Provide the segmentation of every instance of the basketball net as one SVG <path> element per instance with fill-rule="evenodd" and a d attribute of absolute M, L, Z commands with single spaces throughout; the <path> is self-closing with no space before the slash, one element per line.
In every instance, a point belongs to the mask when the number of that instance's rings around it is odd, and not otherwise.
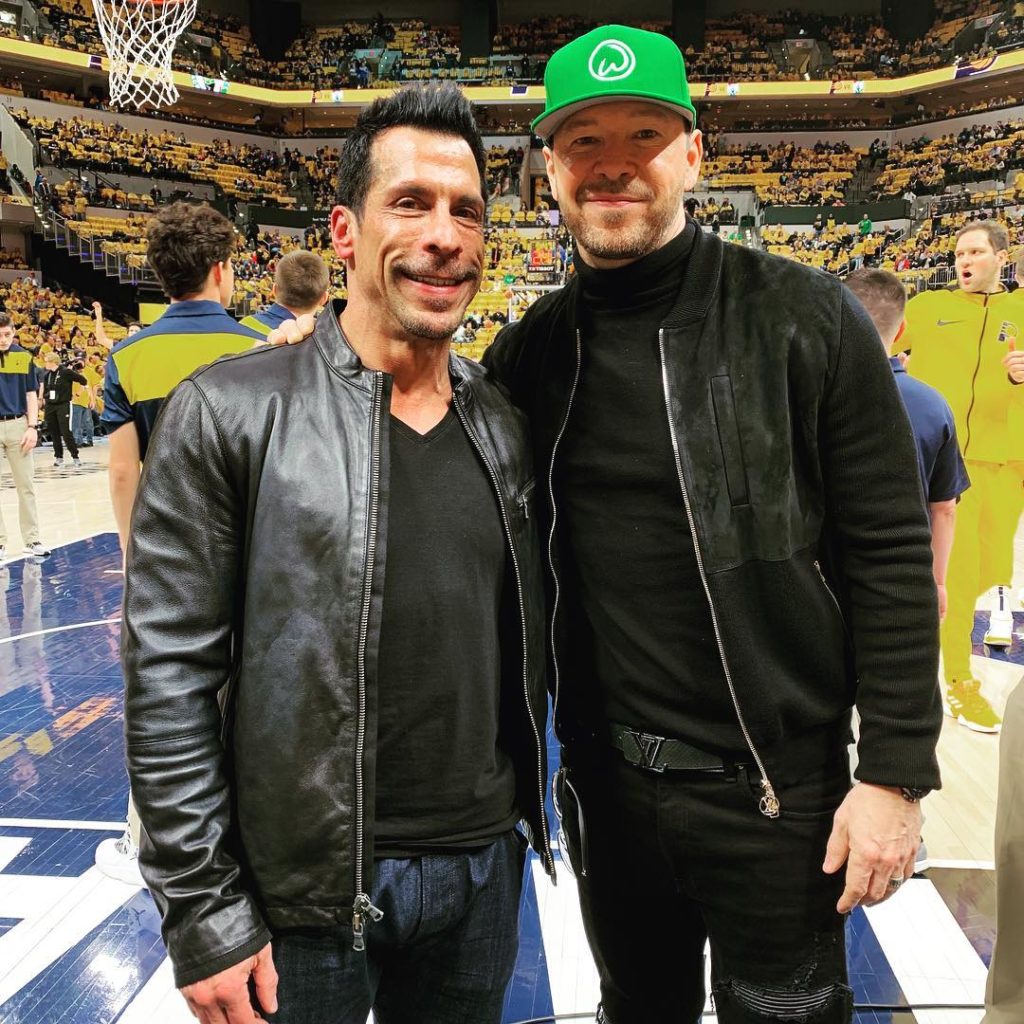
<path fill-rule="evenodd" d="M 157 107 L 177 102 L 179 94 L 173 80 L 172 57 L 175 45 L 180 35 L 196 17 L 197 0 L 92 0 L 101 35 L 109 60 L 109 90 L 111 103 L 119 107 L 131 105 L 140 110 L 148 104 Z"/>

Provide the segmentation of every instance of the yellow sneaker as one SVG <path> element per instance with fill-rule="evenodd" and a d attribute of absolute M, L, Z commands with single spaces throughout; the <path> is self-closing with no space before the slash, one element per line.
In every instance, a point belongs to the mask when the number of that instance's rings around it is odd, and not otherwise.
<path fill-rule="evenodd" d="M 982 733 L 998 733 L 1001 728 L 1001 719 L 989 702 L 980 692 L 980 681 L 972 679 L 961 681 L 955 680 L 947 685 L 944 709 L 948 715 L 971 730 Z"/>

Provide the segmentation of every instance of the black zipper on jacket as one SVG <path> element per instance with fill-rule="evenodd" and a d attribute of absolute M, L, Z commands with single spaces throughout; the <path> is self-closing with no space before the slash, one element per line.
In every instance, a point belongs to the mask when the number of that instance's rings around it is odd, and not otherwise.
<path fill-rule="evenodd" d="M 557 451 L 566 429 L 580 378 L 581 372 L 581 335 L 578 328 L 575 333 L 576 337 L 576 369 L 563 421 L 555 439 L 552 450 L 548 476 L 549 499 L 551 507 L 551 523 L 548 541 L 548 562 L 552 576 L 554 591 L 551 616 L 551 650 L 554 675 L 553 719 L 557 722 L 557 713 L 560 690 L 560 676 L 557 654 L 556 627 L 560 600 L 560 585 L 557 572 L 554 551 L 557 523 L 557 508 L 553 483 L 553 476 Z"/>
<path fill-rule="evenodd" d="M 989 295 L 985 294 L 983 299 L 984 313 L 982 326 L 978 341 L 977 359 L 971 383 L 971 400 L 965 418 L 965 423 L 967 430 L 967 435 L 963 447 L 962 455 L 966 459 L 971 437 L 971 426 L 970 419 L 975 403 L 976 397 L 975 386 L 981 363 L 982 355 L 982 349 L 987 322 L 988 310 L 987 304 Z"/>
<path fill-rule="evenodd" d="M 522 630 L 522 649 L 523 653 L 522 670 L 524 699 L 535 742 L 537 757 L 538 796 L 541 825 L 544 867 L 550 876 L 555 874 L 544 804 L 544 782 L 542 738 L 530 702 L 528 674 L 528 636 L 525 603 L 520 567 L 506 507 L 497 475 L 469 421 L 459 398 L 455 393 L 453 404 L 463 428 L 473 444 L 487 471 L 497 498 L 503 526 L 508 544 L 514 572 Z"/>
<path fill-rule="evenodd" d="M 365 929 L 370 920 L 378 921 L 384 916 L 364 891 L 363 867 L 365 836 L 365 820 L 363 764 L 366 734 L 366 685 L 365 658 L 367 643 L 379 514 L 379 492 L 383 373 L 374 370 L 371 405 L 370 470 L 370 499 L 368 505 L 366 528 L 366 546 L 363 595 L 357 653 L 357 677 L 358 703 L 355 754 L 355 895 L 352 912 L 353 950 L 365 951 Z"/>
<path fill-rule="evenodd" d="M 754 744 L 740 706 L 726 656 L 724 645 L 704 566 L 698 535 L 682 469 L 679 443 L 669 401 L 669 384 L 666 366 L 664 328 L 659 330 L 659 345 L 665 406 L 679 482 L 685 511 L 694 546 L 697 567 L 708 604 L 720 659 L 737 718 L 749 750 L 761 775 L 761 785 L 763 792 L 759 805 L 761 813 L 768 818 L 778 818 L 780 813 L 780 804 L 760 756 Z"/>

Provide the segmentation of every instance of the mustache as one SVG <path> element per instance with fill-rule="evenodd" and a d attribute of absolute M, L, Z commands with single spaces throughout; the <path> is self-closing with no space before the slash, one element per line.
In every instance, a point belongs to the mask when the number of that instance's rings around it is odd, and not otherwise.
<path fill-rule="evenodd" d="M 405 262 L 397 262 L 393 265 L 395 270 L 408 275 L 426 277 L 447 278 L 459 283 L 479 280 L 483 271 L 479 267 L 452 265 L 445 263 L 436 263 L 416 264 Z"/>
<path fill-rule="evenodd" d="M 583 202 L 595 195 L 608 196 L 622 196 L 627 199 L 642 200 L 650 200 L 654 198 L 654 192 L 641 182 L 635 181 L 627 183 L 607 181 L 609 182 L 586 182 L 579 187 L 576 194 L 577 202 Z"/>

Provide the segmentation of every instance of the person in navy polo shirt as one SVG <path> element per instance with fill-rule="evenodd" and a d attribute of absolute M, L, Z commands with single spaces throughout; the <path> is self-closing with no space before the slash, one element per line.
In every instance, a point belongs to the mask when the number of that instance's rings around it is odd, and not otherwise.
<path fill-rule="evenodd" d="M 241 324 L 266 336 L 286 320 L 295 319 L 302 315 L 315 313 L 327 302 L 329 283 L 329 271 L 320 254 L 304 250 L 294 250 L 281 258 L 275 271 L 272 297 L 274 301 L 268 306 L 242 319 Z"/>
<path fill-rule="evenodd" d="M 15 330 L 10 314 L 0 312 L 0 450 L 5 454 L 11 470 L 18 496 L 20 525 L 26 554 L 44 558 L 49 554 L 40 541 L 37 509 L 34 490 L 34 471 L 32 453 L 38 442 L 39 407 L 38 402 L 38 376 L 30 353 L 15 342 Z M 0 514 L 0 564 L 5 559 L 7 540 L 6 527 Z"/>
<path fill-rule="evenodd" d="M 952 410 L 938 390 L 907 374 L 898 355 L 891 355 L 890 359 L 900 393 L 907 411 L 917 448 L 922 485 L 932 528 L 933 573 L 938 591 L 940 620 L 945 617 L 947 601 L 946 590 L 946 575 L 953 542 L 957 500 L 971 484 L 960 452 Z M 864 268 L 847 277 L 846 286 L 857 296 L 875 324 L 887 353 L 897 352 L 896 343 L 903 332 L 906 295 L 901 279 L 889 271 Z"/>
<path fill-rule="evenodd" d="M 260 334 L 239 324 L 226 310 L 233 296 L 234 274 L 231 259 L 236 237 L 232 223 L 211 207 L 180 202 L 165 207 L 150 220 L 147 229 L 147 259 L 171 302 L 159 319 L 112 346 L 104 377 L 104 410 L 101 418 L 110 438 L 109 486 L 122 552 L 127 550 L 130 520 L 152 431 L 167 395 L 187 376 L 223 356 L 245 351 L 261 340 Z M 95 852 L 96 865 L 106 876 L 140 886 L 144 884 L 138 868 L 139 822 L 130 798 L 124 836 L 101 841 Z"/>

